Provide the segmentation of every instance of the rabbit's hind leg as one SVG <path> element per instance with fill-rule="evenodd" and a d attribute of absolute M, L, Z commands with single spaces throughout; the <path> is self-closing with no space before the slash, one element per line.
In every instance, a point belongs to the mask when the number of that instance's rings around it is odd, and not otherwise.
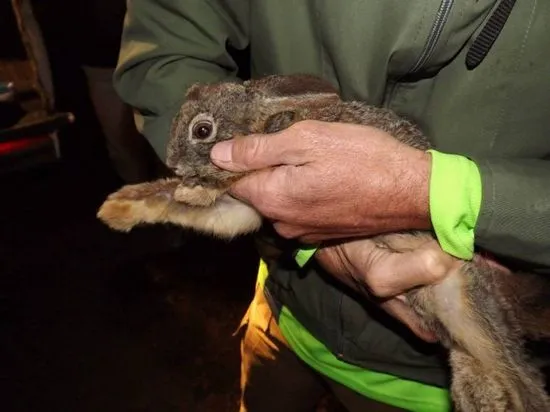
<path fill-rule="evenodd" d="M 450 353 L 450 361 L 453 372 L 453 380 L 451 383 L 451 391 L 453 400 L 455 407 L 454 412 L 519 412 L 512 404 L 506 391 L 499 380 L 493 375 L 487 372 L 475 358 L 459 349 L 453 349 Z"/>

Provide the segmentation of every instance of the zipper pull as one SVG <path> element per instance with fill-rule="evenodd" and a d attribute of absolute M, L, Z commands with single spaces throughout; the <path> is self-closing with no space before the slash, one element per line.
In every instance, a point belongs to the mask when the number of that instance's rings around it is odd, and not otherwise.
<path fill-rule="evenodd" d="M 494 11 L 485 25 L 475 40 L 470 47 L 466 57 L 466 65 L 469 70 L 473 70 L 484 60 L 503 28 L 517 0 L 502 0 Z"/>

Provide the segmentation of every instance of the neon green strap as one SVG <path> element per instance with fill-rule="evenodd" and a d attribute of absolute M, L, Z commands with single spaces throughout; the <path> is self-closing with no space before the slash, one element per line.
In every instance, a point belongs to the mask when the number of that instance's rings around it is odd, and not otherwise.
<path fill-rule="evenodd" d="M 279 325 L 283 334 L 298 357 L 311 367 L 321 373 L 335 381 L 373 400 L 404 409 L 411 412 L 451 412 L 451 400 L 447 390 L 413 381 L 402 379 L 392 375 L 381 373 L 366 369 L 341 361 L 335 356 L 319 341 L 314 337 L 298 322 L 287 308 L 283 306 L 279 320 Z"/>
<path fill-rule="evenodd" d="M 461 259 L 471 259 L 473 255 L 475 235 L 474 231 L 481 205 L 482 187 L 480 174 L 476 164 L 464 156 L 443 153 L 433 150 L 428 150 L 432 157 L 432 168 L 430 182 L 430 208 L 431 220 L 438 240 L 443 250 Z"/>
<path fill-rule="evenodd" d="M 297 250 L 294 254 L 294 257 L 298 265 L 301 267 L 305 266 L 305 265 L 313 256 L 318 249 L 318 247 L 316 246 L 312 246 L 310 247 Z"/>
<path fill-rule="evenodd" d="M 336 357 L 319 341 L 305 329 L 285 306 L 282 307 L 278 323 L 284 336 L 297 356 L 314 369 L 341 384 L 371 399 L 413 412 L 447 412 L 451 410 L 450 396 L 447 390 L 423 384 L 418 382 L 406 380 L 387 374 L 376 372 L 343 362 Z M 266 263 L 261 260 L 258 275 L 258 284 L 262 289 L 268 276 L 268 271 Z"/>

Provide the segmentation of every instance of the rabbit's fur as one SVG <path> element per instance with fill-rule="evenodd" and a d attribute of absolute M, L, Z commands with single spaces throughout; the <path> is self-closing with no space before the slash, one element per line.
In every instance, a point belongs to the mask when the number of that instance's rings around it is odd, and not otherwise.
<path fill-rule="evenodd" d="M 262 218 L 255 210 L 227 194 L 228 187 L 244 174 L 223 171 L 211 163 L 209 153 L 216 142 L 245 136 L 254 133 L 274 133 L 304 119 L 361 124 L 380 128 L 404 143 L 422 149 L 428 149 L 430 144 L 417 127 L 389 110 L 370 106 L 360 102 L 343 102 L 332 85 L 321 79 L 308 75 L 270 76 L 242 83 L 197 84 L 188 89 L 185 102 L 174 120 L 168 147 L 167 165 L 175 172 L 176 177 L 125 187 L 109 196 L 97 216 L 114 229 L 127 232 L 137 225 L 145 223 L 171 223 L 227 239 L 257 230 L 262 225 Z M 420 316 L 426 328 L 436 334 L 444 346 L 449 349 L 452 374 L 451 391 L 456 410 L 464 412 L 541 412 L 550 410 L 550 400 L 545 391 L 543 377 L 524 349 L 524 338 L 546 339 L 550 334 L 549 288 L 545 279 L 529 273 L 511 273 L 476 255 L 473 261 L 464 263 L 439 284 L 412 290 L 407 295 L 408 303 Z M 426 232 L 377 235 L 379 245 L 398 251 L 413 249 L 433 234 Z"/>

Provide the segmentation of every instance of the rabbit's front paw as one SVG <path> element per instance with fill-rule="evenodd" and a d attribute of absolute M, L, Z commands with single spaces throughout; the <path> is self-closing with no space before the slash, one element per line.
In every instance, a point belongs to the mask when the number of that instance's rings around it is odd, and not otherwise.
<path fill-rule="evenodd" d="M 108 200 L 102 204 L 97 214 L 98 218 L 112 229 L 123 232 L 128 232 L 135 226 L 140 223 L 140 219 L 137 215 L 141 214 L 136 212 L 138 203 L 143 208 L 142 201 L 122 200 Z"/>
<path fill-rule="evenodd" d="M 209 188 L 201 186 L 195 186 L 191 187 L 182 185 L 180 184 L 176 189 L 174 193 L 174 199 L 178 202 L 180 202 L 190 206 L 201 207 L 205 207 L 212 206 L 216 201 L 218 197 L 224 193 L 221 189 Z"/>
<path fill-rule="evenodd" d="M 163 223 L 168 206 L 173 202 L 174 192 L 180 181 L 176 179 L 163 179 L 155 181 L 138 184 L 125 186 L 119 190 L 111 194 L 101 206 L 96 216 L 111 228 L 118 231 L 127 232 L 131 230 L 134 226 L 145 223 Z"/>
<path fill-rule="evenodd" d="M 152 198 L 161 198 L 167 199 L 172 198 L 177 187 L 181 183 L 179 179 L 159 179 L 159 180 L 137 184 L 127 185 L 123 187 L 109 196 L 107 200 L 144 200 Z"/>
<path fill-rule="evenodd" d="M 97 217 L 112 229 L 123 232 L 128 232 L 137 225 L 162 223 L 166 223 L 166 215 L 171 210 L 171 206 L 174 202 L 161 196 L 147 198 L 143 200 L 130 200 L 120 199 L 108 200 L 104 202 L 97 213 Z"/>

